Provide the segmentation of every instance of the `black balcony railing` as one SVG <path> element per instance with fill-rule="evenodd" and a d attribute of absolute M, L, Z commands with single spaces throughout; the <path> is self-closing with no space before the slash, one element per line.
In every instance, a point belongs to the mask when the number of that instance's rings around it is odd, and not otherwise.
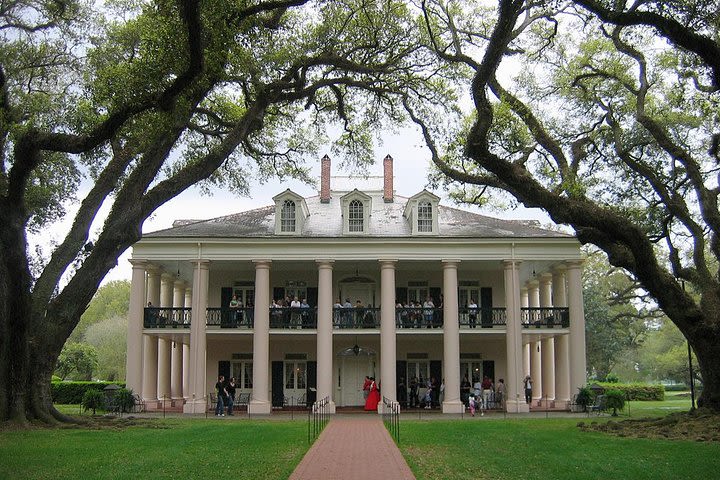
<path fill-rule="evenodd" d="M 459 322 L 461 328 L 490 328 L 506 325 L 506 309 L 503 307 L 483 308 L 485 307 L 469 308 L 465 307 L 459 309 Z"/>
<path fill-rule="evenodd" d="M 532 327 L 539 328 L 569 328 L 569 309 L 562 307 L 531 307 L 531 308 L 521 308 L 521 322 L 524 328 Z"/>
<path fill-rule="evenodd" d="M 444 323 L 443 308 L 406 307 L 396 307 L 396 326 L 399 328 L 442 328 Z"/>
<path fill-rule="evenodd" d="M 144 310 L 144 328 L 189 328 L 191 321 L 191 308 L 172 308 L 146 307 Z"/>
<path fill-rule="evenodd" d="M 376 329 L 380 327 L 380 308 L 370 307 L 350 307 L 346 308 L 340 307 L 333 307 L 333 327 L 337 329 Z"/>
<path fill-rule="evenodd" d="M 317 329 L 317 311 L 315 308 L 305 307 L 271 307 L 269 320 L 270 324 L 270 328 L 281 329 Z"/>
<path fill-rule="evenodd" d="M 212 307 L 207 309 L 206 314 L 206 326 L 218 326 L 222 328 L 239 328 L 249 329 L 254 327 L 254 307 L 236 308 L 222 308 Z"/>

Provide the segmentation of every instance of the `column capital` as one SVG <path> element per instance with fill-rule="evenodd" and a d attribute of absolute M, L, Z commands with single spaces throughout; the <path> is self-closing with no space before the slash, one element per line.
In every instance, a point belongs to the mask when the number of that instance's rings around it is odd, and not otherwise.
<path fill-rule="evenodd" d="M 174 284 L 174 279 L 176 278 L 174 274 L 167 272 L 163 272 L 161 275 L 162 280 L 166 282 L 168 282 L 172 280 Z"/>
<path fill-rule="evenodd" d="M 395 268 L 395 264 L 399 261 L 396 259 L 378 259 L 379 264 L 380 262 L 381 268 Z"/>
<path fill-rule="evenodd" d="M 538 274 L 539 282 L 542 283 L 550 283 L 552 280 L 552 273 L 547 272 L 543 272 L 543 273 Z"/>
<path fill-rule="evenodd" d="M 174 286 L 177 288 L 183 288 L 187 285 L 186 284 L 185 280 L 181 279 L 176 279 L 174 282 Z"/>
<path fill-rule="evenodd" d="M 532 279 L 529 279 L 526 283 L 528 289 L 531 289 L 538 288 L 540 283 L 538 279 L 536 278 Z"/>
<path fill-rule="evenodd" d="M 581 269 L 584 264 L 586 260 L 584 259 L 574 259 L 572 260 L 567 260 L 565 261 L 565 265 L 567 269 Z"/>
<path fill-rule="evenodd" d="M 193 259 L 189 262 L 193 265 L 198 268 L 201 268 L 208 269 L 211 262 L 210 260 L 206 259 Z"/>
<path fill-rule="evenodd" d="M 132 259 L 128 259 L 128 261 L 132 266 L 132 268 L 140 268 L 145 269 L 148 265 L 148 261 L 144 259 L 134 259 L 130 258 Z"/>
<path fill-rule="evenodd" d="M 552 268 L 552 273 L 558 275 L 560 275 L 564 274 L 567 269 L 566 265 L 562 263 L 555 265 Z"/>
<path fill-rule="evenodd" d="M 146 263 L 145 269 L 148 273 L 149 274 L 155 275 L 159 275 L 162 273 L 162 269 L 160 266 L 147 262 L 149 263 Z"/>
<path fill-rule="evenodd" d="M 272 262 L 272 260 L 268 259 L 253 259 L 251 263 L 255 264 L 256 269 L 259 268 L 270 268 L 270 266 Z"/>
<path fill-rule="evenodd" d="M 448 268 L 457 268 L 457 267 L 461 262 L 461 260 L 457 259 L 442 259 L 441 261 L 443 269 Z"/>
<path fill-rule="evenodd" d="M 318 268 L 333 268 L 333 263 L 334 265 L 335 260 L 331 259 L 316 259 L 315 261 L 318 266 Z"/>
<path fill-rule="evenodd" d="M 522 263 L 522 260 L 514 259 L 503 259 L 502 262 L 505 269 L 509 269 L 516 268 Z"/>

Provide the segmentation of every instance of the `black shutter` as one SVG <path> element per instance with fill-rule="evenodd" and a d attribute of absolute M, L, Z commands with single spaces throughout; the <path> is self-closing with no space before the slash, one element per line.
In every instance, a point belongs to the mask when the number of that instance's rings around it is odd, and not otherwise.
<path fill-rule="evenodd" d="M 493 323 L 492 318 L 492 287 L 482 287 L 480 290 L 480 298 L 481 320 L 481 326 L 484 328 L 492 328 Z"/>
<path fill-rule="evenodd" d="M 307 406 L 311 406 L 317 399 L 317 361 L 308 361 L 307 364 L 306 402 Z"/>
<path fill-rule="evenodd" d="M 221 327 L 225 328 L 231 326 L 230 317 L 229 304 L 232 298 L 233 293 L 233 289 L 230 287 L 221 287 Z"/>
<path fill-rule="evenodd" d="M 408 289 L 405 287 L 396 287 L 396 303 L 399 302 L 403 304 L 408 301 Z"/>
<path fill-rule="evenodd" d="M 407 373 L 407 361 L 401 360 L 397 360 L 396 364 L 397 400 L 404 409 L 407 405 L 408 384 Z"/>
<path fill-rule="evenodd" d="M 438 309 L 442 307 L 440 300 L 441 292 L 441 287 L 430 287 L 429 293 L 434 305 Z M 438 328 L 442 327 L 444 322 L 443 315 L 443 311 L 439 310 L 435 310 L 433 314 L 433 318 L 432 322 L 433 324 L 433 328 Z"/>
<path fill-rule="evenodd" d="M 285 296 L 285 291 L 284 287 L 274 287 L 273 290 L 273 300 L 283 300 Z"/>
<path fill-rule="evenodd" d="M 318 288 L 316 287 L 307 287 L 307 301 L 311 308 L 312 307 L 317 307 L 318 305 Z"/>
<path fill-rule="evenodd" d="M 284 368 L 284 361 L 273 361 L 271 366 L 272 372 L 271 390 L 272 394 L 272 407 L 283 407 L 284 403 L 284 384 L 283 380 Z"/>
<path fill-rule="evenodd" d="M 230 377 L 230 361 L 219 361 L 218 364 L 218 376 L 223 375 L 227 381 Z"/>
<path fill-rule="evenodd" d="M 483 376 L 487 376 L 488 377 L 492 380 L 493 384 L 495 383 L 495 369 L 494 360 L 484 360 L 482 363 Z"/>
<path fill-rule="evenodd" d="M 439 287 L 430 287 L 429 290 L 430 297 L 431 297 L 433 302 L 436 307 L 439 307 L 440 303 L 441 288 Z"/>

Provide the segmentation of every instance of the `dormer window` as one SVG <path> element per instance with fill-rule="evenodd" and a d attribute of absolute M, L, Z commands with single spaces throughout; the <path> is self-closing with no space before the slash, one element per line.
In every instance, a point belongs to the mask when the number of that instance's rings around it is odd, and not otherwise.
<path fill-rule="evenodd" d="M 428 201 L 422 201 L 418 202 L 417 227 L 417 231 L 420 233 L 432 233 L 433 229 L 433 211 L 432 204 Z"/>
<path fill-rule="evenodd" d="M 364 232 L 364 216 L 363 214 L 364 210 L 363 203 L 359 200 L 352 200 L 349 205 L 348 218 L 348 230 L 351 232 Z"/>
<path fill-rule="evenodd" d="M 304 198 L 288 189 L 284 192 L 274 197 L 275 205 L 275 235 L 299 235 L 302 231 L 304 222 L 309 215 L 308 208 Z"/>
<path fill-rule="evenodd" d="M 438 219 L 439 197 L 425 190 L 408 199 L 403 215 L 408 221 L 411 226 L 412 231 L 412 235 L 439 235 Z"/>
<path fill-rule="evenodd" d="M 369 219 L 372 209 L 372 197 L 356 189 L 341 197 L 341 201 L 343 222 L 343 235 L 365 235 L 369 233 Z"/>
<path fill-rule="evenodd" d="M 284 233 L 291 232 L 295 232 L 296 228 L 296 206 L 293 200 L 288 199 L 283 202 L 281 213 L 281 221 L 280 219 L 281 226 L 280 230 Z"/>

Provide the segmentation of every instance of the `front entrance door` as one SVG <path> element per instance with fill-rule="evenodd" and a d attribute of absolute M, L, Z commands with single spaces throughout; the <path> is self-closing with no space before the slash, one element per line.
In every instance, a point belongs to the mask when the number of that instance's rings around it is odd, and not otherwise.
<path fill-rule="evenodd" d="M 295 405 L 306 402 L 307 378 L 307 368 L 306 361 L 289 361 L 285 360 L 284 390 L 284 394 L 287 399 L 286 404 Z"/>
<path fill-rule="evenodd" d="M 340 403 L 341 406 L 364 406 L 365 402 L 362 389 L 364 382 L 365 376 L 375 376 L 375 357 L 366 355 L 356 356 L 338 356 L 339 371 Z"/>

